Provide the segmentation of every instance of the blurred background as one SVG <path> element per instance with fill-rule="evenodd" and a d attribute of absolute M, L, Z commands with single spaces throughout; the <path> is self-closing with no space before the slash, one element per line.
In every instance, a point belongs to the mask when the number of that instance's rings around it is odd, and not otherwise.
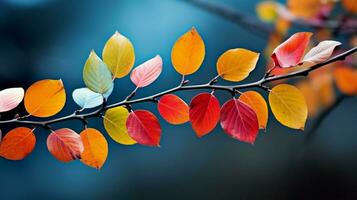
<path fill-rule="evenodd" d="M 23 161 L 10 161 L 0 158 L 0 199 L 204 199 L 357 199 L 357 133 L 355 124 L 357 117 L 357 100 L 355 96 L 345 100 L 327 116 L 311 140 L 306 143 L 306 133 L 314 123 L 314 119 L 308 121 L 305 132 L 292 130 L 278 124 L 271 114 L 266 133 L 261 131 L 255 144 L 251 145 L 232 139 L 223 132 L 219 126 L 210 134 L 202 138 L 196 137 L 189 124 L 174 126 L 165 123 L 161 118 L 163 134 L 160 148 L 152 148 L 138 145 L 124 146 L 116 143 L 105 133 L 109 146 L 109 155 L 107 161 L 101 170 L 92 169 L 77 161 L 66 164 L 57 161 L 47 150 L 46 143 L 47 131 L 40 129 L 36 130 L 37 141 L 35 151 Z M 82 80 L 82 70 L 84 63 L 93 48 L 99 55 L 107 39 L 117 30 L 131 40 L 136 50 L 136 66 L 159 53 L 164 59 L 163 73 L 155 83 L 137 93 L 137 97 L 148 95 L 176 86 L 181 79 L 172 67 L 170 59 L 171 48 L 178 37 L 194 26 L 204 39 L 206 46 L 206 57 L 204 63 L 198 72 L 188 77 L 192 84 L 206 82 L 216 75 L 215 63 L 218 57 L 227 49 L 239 47 L 245 48 L 258 52 L 264 52 L 269 35 L 258 37 L 232 22 L 179 0 L 134 0 L 130 1 L 108 0 L 103 1 L 27 0 L 0 0 L 0 89 L 11 87 L 27 87 L 32 83 L 41 79 L 62 79 L 65 85 L 67 96 L 66 108 L 58 115 L 65 115 L 77 108 L 70 95 L 74 89 L 85 86 Z M 210 2 L 228 6 L 254 18 L 257 0 L 215 0 Z M 126 97 L 135 87 L 127 77 L 115 81 L 115 89 L 108 102 L 116 102 Z M 245 82 L 257 80 L 264 74 L 267 62 L 262 55 L 256 69 Z M 80 132 L 83 125 L 75 121 L 58 124 L 53 128 L 68 127 Z M 133 106 L 148 109 L 157 114 L 156 106 L 150 102 Z M 104 132 L 101 120 L 95 119 L 90 121 L 89 127 L 96 127 Z M 197 91 L 177 93 L 188 102 Z M 16 111 L 2 115 L 2 119 L 13 117 L 15 113 L 25 113 L 21 105 Z M 216 92 L 222 105 L 229 96 L 226 92 Z M 4 133 L 11 127 L 1 127 Z M 222 80 L 221 84 L 231 84 Z"/>

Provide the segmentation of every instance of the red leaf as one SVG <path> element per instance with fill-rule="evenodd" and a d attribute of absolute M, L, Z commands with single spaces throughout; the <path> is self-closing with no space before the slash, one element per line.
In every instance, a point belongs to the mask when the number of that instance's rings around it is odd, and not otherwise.
<path fill-rule="evenodd" d="M 312 33 L 308 32 L 300 32 L 293 35 L 287 40 L 281 44 L 273 50 L 272 58 L 274 62 L 275 66 L 281 67 L 283 68 L 292 67 L 298 65 L 301 61 L 304 54 L 304 52 L 307 47 L 311 37 Z"/>
<path fill-rule="evenodd" d="M 175 95 L 171 94 L 166 94 L 160 98 L 158 105 L 158 110 L 162 117 L 168 122 L 172 124 L 182 124 L 188 121 L 189 119 L 189 108 L 188 106 L 182 99 Z"/>
<path fill-rule="evenodd" d="M 133 139 L 140 144 L 150 146 L 159 146 L 161 135 L 161 128 L 158 120 L 155 116 L 155 115 L 148 111 L 144 110 L 137 110 L 132 112 L 131 112 L 126 122 L 126 124 L 128 131 L 129 136 Z"/>
<path fill-rule="evenodd" d="M 190 105 L 189 115 L 192 126 L 197 136 L 201 137 L 207 134 L 214 129 L 217 124 L 219 120 L 220 114 L 220 106 L 219 102 L 215 96 L 209 93 L 201 93 L 194 97 L 191 102 Z"/>
<path fill-rule="evenodd" d="M 158 55 L 153 58 L 145 62 L 133 70 L 130 77 L 133 83 L 138 87 L 143 87 L 147 86 L 153 82 L 158 78 L 162 71 L 162 67 L 163 63 L 161 57 Z"/>
<path fill-rule="evenodd" d="M 232 137 L 241 141 L 253 144 L 255 141 L 259 130 L 258 119 L 256 113 L 248 105 L 237 99 L 233 99 L 228 101 L 222 106 L 221 113 L 221 125 L 223 129 L 226 133 Z"/>
<path fill-rule="evenodd" d="M 23 159 L 32 152 L 35 146 L 36 140 L 35 136 L 33 133 L 33 129 L 31 129 L 24 127 L 20 127 L 13 129 L 6 134 L 2 140 L 0 146 L 0 155 L 5 158 L 11 160 L 21 160 Z"/>
<path fill-rule="evenodd" d="M 79 134 L 72 130 L 67 128 L 63 128 L 53 132 L 48 136 L 47 141 L 47 146 L 50 153 L 57 159 L 63 162 L 69 162 L 73 160 L 80 159 L 80 156 L 84 149 L 84 147 L 81 139 Z"/>

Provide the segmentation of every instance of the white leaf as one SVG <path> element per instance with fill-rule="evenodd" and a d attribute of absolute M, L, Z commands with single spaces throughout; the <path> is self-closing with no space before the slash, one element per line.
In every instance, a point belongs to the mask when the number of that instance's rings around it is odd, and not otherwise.
<path fill-rule="evenodd" d="M 308 62 L 316 64 L 323 62 L 330 58 L 336 46 L 337 46 L 341 44 L 340 42 L 330 40 L 326 40 L 321 42 L 316 46 L 313 48 L 304 56 L 303 61 L 304 62 Z"/>
<path fill-rule="evenodd" d="M 75 102 L 81 107 L 85 109 L 88 108 L 93 108 L 98 106 L 102 104 L 103 102 L 103 97 L 101 94 L 97 93 L 94 92 L 87 88 L 82 88 L 74 90 L 72 96 Z"/>
<path fill-rule="evenodd" d="M 22 101 L 24 97 L 24 92 L 23 88 L 8 88 L 10 89 L 5 89 L 1 91 L 0 92 L 0 112 L 5 112 L 13 109 L 19 105 Z"/>

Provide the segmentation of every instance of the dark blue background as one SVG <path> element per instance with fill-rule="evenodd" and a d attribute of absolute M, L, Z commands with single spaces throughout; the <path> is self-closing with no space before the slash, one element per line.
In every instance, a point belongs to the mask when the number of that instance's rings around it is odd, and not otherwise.
<path fill-rule="evenodd" d="M 316 196 L 330 198 L 356 197 L 357 171 L 357 136 L 355 126 L 357 115 L 356 98 L 350 98 L 341 105 L 325 120 L 313 141 L 308 145 L 304 143 L 304 132 L 291 130 L 280 125 L 270 116 L 267 133 L 261 132 L 254 146 L 231 139 L 217 126 L 214 132 L 200 139 L 196 137 L 189 124 L 174 127 L 162 121 L 163 135 L 160 149 L 141 146 L 125 146 L 117 144 L 107 137 L 109 144 L 109 153 L 108 160 L 100 171 L 87 167 L 78 161 L 67 164 L 59 162 L 48 153 L 45 141 L 48 133 L 42 129 L 36 130 L 37 142 L 34 152 L 25 160 L 16 162 L 0 159 L 0 199 L 192 199 L 308 199 Z M 177 38 L 193 26 L 197 28 L 206 43 L 206 58 L 203 65 L 198 72 L 188 78 L 193 84 L 206 82 L 216 74 L 215 63 L 218 56 L 228 49 L 240 47 L 259 52 L 263 51 L 266 44 L 266 39 L 259 38 L 230 22 L 178 0 L 85 1 L 35 0 L 1 0 L 0 5 L 0 75 L 1 89 L 14 86 L 28 87 L 31 83 L 41 79 L 63 79 L 67 93 L 67 105 L 60 115 L 71 113 L 76 108 L 70 96 L 73 90 L 84 85 L 82 79 L 82 67 L 92 48 L 100 55 L 107 39 L 117 30 L 131 40 L 136 50 L 136 65 L 160 53 L 164 60 L 164 67 L 162 75 L 154 84 L 138 92 L 138 97 L 154 93 L 174 86 L 179 83 L 180 77 L 171 66 L 170 55 L 172 46 Z M 110 102 L 117 102 L 124 98 L 134 87 L 127 77 L 117 81 Z M 212 2 L 225 4 L 240 10 L 254 17 L 257 0 L 243 1 L 228 0 L 222 1 L 217 0 Z M 262 57 L 255 71 L 246 81 L 256 80 L 263 75 L 265 62 Z M 82 125 L 77 122 L 61 123 L 54 128 L 70 127 L 77 131 L 81 131 Z M 151 103 L 146 103 L 133 108 L 147 108 L 157 113 L 155 106 Z M 187 101 L 199 91 L 178 93 Z M 90 127 L 99 127 L 102 131 L 102 122 L 96 119 L 90 121 Z M 228 98 L 229 94 L 217 92 L 222 104 Z M 308 121 L 308 128 L 312 121 Z"/>

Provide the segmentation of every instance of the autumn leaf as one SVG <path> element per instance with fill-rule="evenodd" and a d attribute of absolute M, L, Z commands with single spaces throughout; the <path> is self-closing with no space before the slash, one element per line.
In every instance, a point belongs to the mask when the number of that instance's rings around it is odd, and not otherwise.
<path fill-rule="evenodd" d="M 342 4 L 346 10 L 352 13 L 355 13 L 356 15 L 357 11 L 357 4 L 356 0 L 342 0 Z"/>
<path fill-rule="evenodd" d="M 255 67 L 257 63 L 259 56 L 259 54 L 249 50 L 238 48 L 234 49 L 231 49 L 223 53 L 219 58 L 217 62 L 217 70 L 219 75 L 224 79 L 230 81 L 240 81 L 246 78 L 249 74 Z"/>
<path fill-rule="evenodd" d="M 14 129 L 13 129 L 6 134 L 1 141 L 0 146 L 0 156 L 10 160 L 21 160 L 28 156 L 33 150 L 35 146 L 36 140 L 34 133 L 33 134 L 34 129 L 32 129 L 24 127 L 18 127 Z"/>
<path fill-rule="evenodd" d="M 113 87 L 112 77 L 111 73 L 106 65 L 97 55 L 94 51 L 91 51 L 91 52 L 85 64 L 83 71 L 83 79 L 85 84 L 88 88 L 94 92 L 102 94 L 104 94 L 111 90 Z"/>
<path fill-rule="evenodd" d="M 278 17 L 278 8 L 279 4 L 277 2 L 273 1 L 264 1 L 260 3 L 256 6 L 256 12 L 259 18 L 263 21 L 267 22 L 271 22 L 277 19 Z"/>
<path fill-rule="evenodd" d="M 280 17 L 276 20 L 275 25 L 275 33 L 272 34 L 280 35 L 277 37 L 280 37 L 281 41 L 284 39 L 282 37 L 286 35 L 289 30 L 289 29 L 291 26 L 292 22 L 289 20 L 282 17 Z M 272 51 L 268 52 L 271 53 L 271 52 Z M 278 45 L 274 46 L 275 47 Z M 279 43 L 280 45 L 280 42 Z"/>
<path fill-rule="evenodd" d="M 47 117 L 52 116 L 56 114 L 61 111 L 65 104 L 66 100 L 66 95 L 62 80 L 52 80 L 46 79 L 48 80 L 42 80 L 35 83 L 31 85 L 28 89 L 25 94 L 24 102 L 27 112 L 31 115 L 38 117 Z"/>
<path fill-rule="evenodd" d="M 6 112 L 11 110 L 17 107 L 22 101 L 24 97 L 24 89 L 22 88 L 9 88 L 0 91 L 0 112 Z"/>
<path fill-rule="evenodd" d="M 313 94 L 317 96 L 319 103 L 322 107 L 328 107 L 332 105 L 334 103 L 335 99 L 335 94 L 333 86 L 333 80 L 332 73 L 329 71 L 325 72 L 319 72 L 319 70 L 318 70 L 314 72 L 318 72 L 319 74 L 315 76 L 311 76 L 312 80 L 311 81 L 312 85 L 309 87 L 313 87 L 315 91 Z"/>
<path fill-rule="evenodd" d="M 196 133 L 197 137 L 201 137 L 207 134 L 215 128 L 219 120 L 220 116 L 220 105 L 218 100 L 213 94 L 207 93 L 202 93 L 195 96 L 190 103 L 189 116 L 192 127 Z"/>
<path fill-rule="evenodd" d="M 69 162 L 81 158 L 81 155 L 84 149 L 83 144 L 83 143 L 79 134 L 72 130 L 67 128 L 63 128 L 58 130 L 54 131 L 48 136 L 47 141 L 47 146 L 50 153 L 57 159 L 63 162 Z"/>
<path fill-rule="evenodd" d="M 94 168 L 99 169 L 102 167 L 106 160 L 108 155 L 108 144 L 105 138 L 98 130 L 91 128 L 87 128 L 80 133 L 80 136 L 83 143 L 84 149 L 81 155 L 81 162 L 82 162 L 87 165 Z"/>
<path fill-rule="evenodd" d="M 144 87 L 149 85 L 153 82 L 158 78 L 162 71 L 162 64 L 163 66 L 162 58 L 158 55 L 153 58 L 147 61 L 135 68 L 132 72 L 130 77 L 133 83 L 139 88 Z"/>
<path fill-rule="evenodd" d="M 108 66 L 110 70 L 115 78 L 121 78 L 125 76 L 129 73 L 133 66 L 135 61 L 135 55 L 134 48 L 131 42 L 124 36 L 117 32 L 107 41 L 103 50 L 103 54 L 102 56 L 104 61 Z"/>
<path fill-rule="evenodd" d="M 73 99 L 77 105 L 84 109 L 97 107 L 103 103 L 103 97 L 101 94 L 97 93 L 94 92 L 87 88 L 80 88 L 75 90 L 74 90 L 72 94 Z"/>
<path fill-rule="evenodd" d="M 195 28 L 193 28 L 187 32 L 178 39 L 174 45 L 172 49 L 171 56 L 172 63 L 177 72 L 183 75 L 188 75 L 193 73 L 197 71 L 201 65 L 204 59 L 205 55 L 205 45 L 201 37 Z"/>
<path fill-rule="evenodd" d="M 261 129 L 265 129 L 267 124 L 268 118 L 268 109 L 267 104 L 265 100 L 258 92 L 252 91 L 248 91 L 243 93 L 242 93 L 239 98 L 239 100 L 245 103 L 256 113 L 258 120 L 259 128 Z"/>
<path fill-rule="evenodd" d="M 318 112 L 320 105 L 319 100 L 319 96 L 315 94 L 317 92 L 311 82 L 307 80 L 302 80 L 296 85 L 299 90 L 301 91 L 305 98 L 308 110 L 308 115 L 312 117 L 316 116 L 316 115 Z"/>
<path fill-rule="evenodd" d="M 272 58 L 274 62 L 275 66 L 277 66 L 283 68 L 292 67 L 298 65 L 301 61 L 302 58 L 310 40 L 312 33 L 308 32 L 300 32 L 293 35 L 287 40 L 281 44 L 273 50 Z"/>
<path fill-rule="evenodd" d="M 300 18 L 302 18 L 306 20 L 314 18 L 318 13 L 323 6 L 331 6 L 333 1 L 329 0 L 324 1 L 318 0 L 288 0 L 287 2 L 287 6 L 289 9 L 291 13 Z"/>
<path fill-rule="evenodd" d="M 276 119 L 282 124 L 290 128 L 297 129 L 304 129 L 308 113 L 307 106 L 303 94 L 295 87 L 291 85 L 285 84 L 281 84 L 274 87 L 269 93 L 269 103 L 272 111 Z"/>
<path fill-rule="evenodd" d="M 325 61 L 330 58 L 336 46 L 341 45 L 341 43 L 336 41 L 327 40 L 321 42 L 315 47 L 310 50 L 304 57 L 302 63 L 306 62 L 314 64 L 317 64 Z"/>
<path fill-rule="evenodd" d="M 158 106 L 158 110 L 161 116 L 168 122 L 175 125 L 180 124 L 186 123 L 189 119 L 189 108 L 188 106 L 182 99 L 175 95 L 171 94 L 167 94 L 163 96 L 159 99 Z"/>
<path fill-rule="evenodd" d="M 126 122 L 129 115 L 129 113 L 127 109 L 121 106 L 113 108 L 112 108 L 106 111 L 104 116 L 103 119 L 104 126 L 110 137 L 115 141 L 121 144 L 127 145 L 131 145 L 136 144 L 136 141 L 131 138 L 128 133 L 128 131 L 126 127 Z"/>
<path fill-rule="evenodd" d="M 259 131 L 258 119 L 256 114 L 253 109 L 243 102 L 239 100 L 234 98 L 226 102 L 222 107 L 220 112 L 221 116 L 221 125 L 224 131 L 230 136 L 243 142 L 246 142 L 252 144 L 255 142 L 257 135 Z"/>
<path fill-rule="evenodd" d="M 150 146 L 159 146 L 160 142 L 161 134 L 161 128 L 158 120 L 155 116 L 155 115 L 148 111 L 144 110 L 135 110 L 137 111 L 130 112 L 129 116 L 127 120 L 126 124 L 130 137 L 140 144 Z"/>
<path fill-rule="evenodd" d="M 352 67 L 346 65 L 342 65 L 337 67 L 336 67 L 334 71 L 334 75 L 335 81 L 337 86 L 341 92 L 347 95 L 357 95 L 357 70 L 352 68 Z"/>

